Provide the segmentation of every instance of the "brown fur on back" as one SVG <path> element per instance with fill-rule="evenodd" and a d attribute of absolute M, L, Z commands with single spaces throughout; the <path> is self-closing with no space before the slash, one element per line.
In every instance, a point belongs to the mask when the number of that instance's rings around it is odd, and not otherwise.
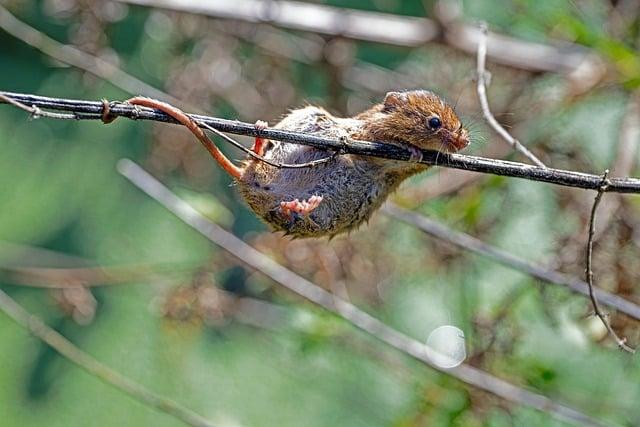
<path fill-rule="evenodd" d="M 353 229 L 367 220 L 406 177 L 427 169 L 425 165 L 349 154 L 337 156 L 328 162 L 309 168 L 277 168 L 253 159 L 248 160 L 238 183 L 240 192 L 257 215 L 275 229 L 297 237 L 330 236 Z M 435 95 L 426 91 L 391 92 L 383 102 L 353 118 L 336 118 L 322 108 L 311 106 L 291 111 L 275 128 L 332 138 L 346 137 L 365 140 L 380 140 L 391 143 L 452 151 L 446 141 L 467 137 L 452 109 Z M 302 145 L 269 140 L 264 156 L 275 163 L 298 164 L 325 158 L 334 153 Z M 320 205 L 308 215 L 284 215 L 280 209 L 280 202 L 297 199 L 306 200 L 315 195 L 324 197 Z M 437 132 L 426 129 L 425 122 L 435 115 L 443 121 L 443 127 Z"/>

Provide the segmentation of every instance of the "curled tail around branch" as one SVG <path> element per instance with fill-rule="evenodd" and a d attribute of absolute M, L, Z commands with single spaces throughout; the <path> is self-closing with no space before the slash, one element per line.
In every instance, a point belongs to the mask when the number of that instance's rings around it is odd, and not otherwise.
<path fill-rule="evenodd" d="M 181 110 L 167 103 L 154 99 L 143 97 L 134 97 L 126 101 L 126 102 L 132 105 L 137 105 L 157 109 L 167 114 L 186 127 L 191 131 L 207 150 L 218 164 L 234 179 L 239 180 L 242 175 L 242 169 L 237 166 L 230 161 L 211 140 L 192 118 Z"/>

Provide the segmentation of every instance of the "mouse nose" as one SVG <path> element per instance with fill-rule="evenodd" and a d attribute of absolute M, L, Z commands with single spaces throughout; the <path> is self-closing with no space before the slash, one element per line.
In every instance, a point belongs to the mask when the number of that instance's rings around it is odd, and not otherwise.
<path fill-rule="evenodd" d="M 451 145 L 455 148 L 456 151 L 463 149 L 468 146 L 470 142 L 467 130 L 462 129 L 457 132 L 452 134 L 450 140 Z"/>

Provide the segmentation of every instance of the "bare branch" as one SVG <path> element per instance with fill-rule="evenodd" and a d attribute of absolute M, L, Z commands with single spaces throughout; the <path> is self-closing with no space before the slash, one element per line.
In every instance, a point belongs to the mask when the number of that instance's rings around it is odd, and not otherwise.
<path fill-rule="evenodd" d="M 234 19 L 255 23 L 269 23 L 279 27 L 409 47 L 420 47 L 429 42 L 443 41 L 453 47 L 470 54 L 475 54 L 479 36 L 477 27 L 456 22 L 445 26 L 431 19 L 396 15 L 284 0 L 273 0 L 266 2 L 259 0 L 218 0 L 214 2 L 204 2 L 196 0 L 117 0 L 124 3 L 204 15 L 227 19 Z M 570 75 L 577 74 L 584 80 L 587 74 L 590 81 L 596 81 L 606 72 L 602 62 L 593 52 L 581 46 L 564 42 L 562 47 L 524 41 L 502 35 L 491 33 L 489 37 L 491 46 L 496 47 L 488 52 L 493 62 L 536 72 L 552 72 Z"/>
<path fill-rule="evenodd" d="M 0 262 L 4 265 L 9 267 L 14 266 L 24 266 L 24 260 L 29 260 L 30 263 L 43 266 L 46 265 L 52 267 L 82 267 L 89 266 L 89 261 L 83 258 L 49 249 L 25 244 L 21 244 L 0 240 Z"/>
<path fill-rule="evenodd" d="M 608 184 L 608 170 L 602 175 L 602 184 L 595 197 L 590 216 L 588 238 L 586 252 L 586 268 L 585 272 L 589 290 L 589 294 L 594 310 L 595 314 L 602 322 L 606 328 L 609 334 L 616 342 L 619 348 L 630 353 L 635 353 L 635 349 L 629 347 L 626 343 L 626 338 L 620 338 L 612 328 L 608 320 L 608 314 L 603 313 L 600 308 L 594 292 L 592 263 L 593 243 L 595 232 L 595 225 L 597 209 Z"/>
<path fill-rule="evenodd" d="M 202 264 L 167 263 L 169 264 L 147 265 L 103 266 L 88 267 L 54 268 L 0 264 L 0 275 L 14 284 L 26 286 L 57 289 L 62 288 L 90 287 L 125 284 L 138 281 L 171 277 L 182 277 L 204 268 Z"/>
<path fill-rule="evenodd" d="M 538 167 L 515 162 L 457 154 L 450 154 L 423 149 L 421 163 L 432 165 L 519 178 L 550 183 L 570 187 L 596 190 L 600 188 L 601 176 L 566 170 Z M 314 135 L 275 129 L 258 130 L 252 124 L 200 115 L 188 114 L 196 123 L 204 123 L 220 131 L 241 135 L 256 136 L 293 143 L 306 145 L 321 149 L 348 154 L 354 154 L 406 161 L 412 160 L 412 153 L 402 147 L 381 142 L 374 142 L 326 138 Z M 104 106 L 103 102 L 52 98 L 26 94 L 0 92 L 16 101 L 49 109 L 74 112 L 78 120 L 102 120 Z M 172 123 L 177 123 L 172 117 L 158 110 L 135 106 L 120 102 L 110 102 L 110 114 L 115 116 Z M 611 178 L 606 192 L 631 193 L 640 193 L 640 178 Z"/>
<path fill-rule="evenodd" d="M 75 114 L 56 113 L 40 110 L 36 105 L 28 106 L 5 95 L 0 92 L 0 101 L 10 104 L 31 114 L 31 118 L 36 119 L 40 117 L 44 117 L 57 119 L 70 120 L 74 120 L 77 118 Z"/>
<path fill-rule="evenodd" d="M 332 155 L 328 155 L 324 158 L 297 164 L 275 163 L 258 154 L 252 150 L 244 146 L 238 142 L 204 122 L 197 122 L 197 125 L 208 130 L 220 137 L 242 151 L 246 153 L 253 158 L 265 163 L 276 168 L 292 168 L 290 169 L 315 167 L 321 164 L 326 163 L 334 159 L 338 153 L 338 151 Z"/>
<path fill-rule="evenodd" d="M 638 147 L 640 143 L 640 94 L 636 93 L 629 97 L 622 121 L 619 127 L 618 147 L 617 148 L 616 157 L 610 170 L 618 176 L 628 176 L 633 170 L 636 163 Z M 594 239 L 598 239 L 600 235 L 606 231 L 611 221 L 621 205 L 622 199 L 620 195 L 615 194 L 602 201 L 599 207 L 599 220 L 600 226 L 595 235 Z"/>
<path fill-rule="evenodd" d="M 123 71 L 115 65 L 100 58 L 87 53 L 71 45 L 65 45 L 47 36 L 21 21 L 11 14 L 7 9 L 0 5 L 0 27 L 8 33 L 30 45 L 45 54 L 61 62 L 84 70 L 107 81 L 131 94 L 143 94 L 154 98 L 161 99 L 186 108 L 197 110 L 194 106 L 191 106 L 168 94 Z"/>
<path fill-rule="evenodd" d="M 434 364 L 428 355 L 430 349 L 424 344 L 394 329 L 348 302 L 327 291 L 284 267 L 206 218 L 141 168 L 130 160 L 121 160 L 118 165 L 118 171 L 139 188 L 187 224 L 214 243 L 227 251 L 249 266 L 256 269 L 291 291 L 341 317 L 353 325 L 400 351 L 441 372 L 456 378 L 468 384 L 498 396 L 508 401 L 526 405 L 551 414 L 560 419 L 583 425 L 601 425 L 599 422 L 572 408 L 557 403 L 546 397 L 516 386 L 474 367 L 464 364 L 452 369 L 444 369 Z"/>
<path fill-rule="evenodd" d="M 459 232 L 419 214 L 403 209 L 392 203 L 388 203 L 381 209 L 384 213 L 415 227 L 427 234 L 438 239 L 491 259 L 505 266 L 515 269 L 545 282 L 565 287 L 574 292 L 582 295 L 589 296 L 591 292 L 587 282 L 535 264 L 503 250 L 495 247 L 465 233 Z M 640 320 L 640 306 L 619 296 L 600 289 L 592 290 L 602 302 L 609 306 L 618 310 L 635 319 Z"/>
<path fill-rule="evenodd" d="M 513 148 L 531 161 L 539 167 L 546 168 L 543 162 L 540 160 L 507 131 L 500 124 L 491 113 L 487 96 L 487 92 L 486 88 L 489 83 L 489 74 L 486 70 L 487 35 L 488 31 L 486 24 L 482 24 L 481 29 L 481 35 L 478 42 L 477 59 L 477 92 L 483 114 L 489 125 Z"/>
<path fill-rule="evenodd" d="M 39 318 L 29 313 L 2 290 L 0 290 L 0 309 L 15 322 L 46 343 L 67 359 L 91 375 L 127 394 L 139 401 L 159 411 L 164 412 L 189 425 L 196 427 L 214 427 L 212 423 L 189 409 L 170 399 L 155 393 L 106 366 L 78 348 L 63 336 L 48 326 Z"/>

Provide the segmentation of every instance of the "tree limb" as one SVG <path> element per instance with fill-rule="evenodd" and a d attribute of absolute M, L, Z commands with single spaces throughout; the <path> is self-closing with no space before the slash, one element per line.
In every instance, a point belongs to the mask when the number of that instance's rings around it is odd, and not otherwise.
<path fill-rule="evenodd" d="M 423 149 L 421 163 L 439 166 L 545 182 L 568 187 L 599 190 L 602 178 L 598 175 L 560 169 L 543 168 L 516 162 L 457 154 L 449 154 Z M 253 124 L 194 114 L 188 115 L 197 122 L 227 133 L 265 138 L 306 145 L 325 150 L 348 154 L 354 154 L 406 161 L 412 160 L 412 153 L 401 147 L 381 142 L 373 142 L 326 138 L 313 135 L 276 129 L 257 130 Z M 0 92 L 1 94 L 26 105 L 49 109 L 74 113 L 73 117 L 78 120 L 102 120 L 105 104 L 98 101 L 88 101 L 46 97 L 28 94 Z M 123 117 L 136 120 L 147 120 L 171 123 L 176 123 L 174 119 L 161 111 L 127 104 L 123 102 L 110 102 L 109 113 L 114 116 Z M 629 193 L 640 193 L 640 178 L 610 178 L 606 192 Z"/>

